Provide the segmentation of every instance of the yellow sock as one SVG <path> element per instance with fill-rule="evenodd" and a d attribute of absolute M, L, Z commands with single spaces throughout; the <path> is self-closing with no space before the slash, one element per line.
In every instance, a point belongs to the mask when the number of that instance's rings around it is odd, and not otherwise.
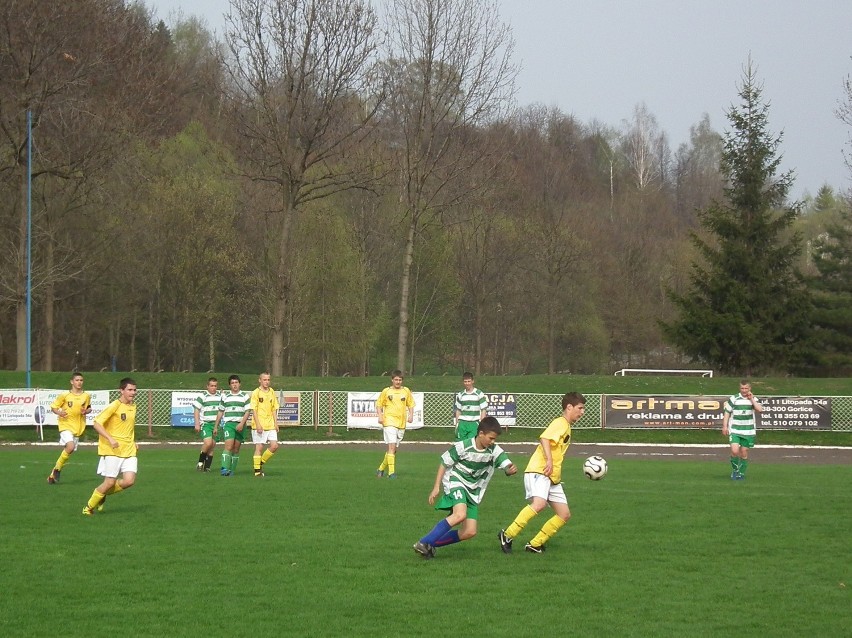
<path fill-rule="evenodd" d="M 253 467 L 255 471 L 260 471 L 261 467 L 261 463 L 262 457 L 258 455 L 254 455 L 253 458 Z"/>
<path fill-rule="evenodd" d="M 56 470 L 61 470 L 66 462 L 70 457 L 69 453 L 63 449 L 55 465 Z"/>
<path fill-rule="evenodd" d="M 92 495 L 88 501 L 87 506 L 94 509 L 104 500 L 105 495 L 100 493 L 96 488 L 92 494 Z"/>
<path fill-rule="evenodd" d="M 387 461 L 388 475 L 393 475 L 395 472 L 395 454 L 386 454 Z"/>
<path fill-rule="evenodd" d="M 558 516 L 554 515 L 545 523 L 539 532 L 530 542 L 530 544 L 536 547 L 542 546 L 566 524 L 566 521 Z"/>
<path fill-rule="evenodd" d="M 509 538 L 515 538 L 523 529 L 538 513 L 530 506 L 528 505 L 521 510 L 514 520 L 506 530 L 505 533 Z"/>
<path fill-rule="evenodd" d="M 109 489 L 108 489 L 104 496 L 115 494 L 121 492 L 124 488 L 117 482 Z"/>
<path fill-rule="evenodd" d="M 378 468 L 378 470 L 383 472 L 387 467 L 388 465 L 387 457 L 387 453 L 385 453 L 382 462 Z"/>
<path fill-rule="evenodd" d="M 268 449 L 263 453 L 263 454 L 261 458 L 261 463 L 267 463 L 271 458 L 271 457 L 275 454 Z"/>

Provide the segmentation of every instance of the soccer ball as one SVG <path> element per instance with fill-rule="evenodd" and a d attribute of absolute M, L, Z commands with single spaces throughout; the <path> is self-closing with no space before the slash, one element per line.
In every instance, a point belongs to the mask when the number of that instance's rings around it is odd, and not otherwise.
<path fill-rule="evenodd" d="M 608 466 L 606 460 L 600 456 L 596 455 L 587 458 L 583 465 L 583 471 L 586 477 L 592 480 L 601 480 L 607 473 Z"/>

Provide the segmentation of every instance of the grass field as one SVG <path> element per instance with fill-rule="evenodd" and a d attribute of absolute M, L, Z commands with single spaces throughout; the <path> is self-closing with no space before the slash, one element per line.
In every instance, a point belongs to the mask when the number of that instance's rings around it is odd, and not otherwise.
<path fill-rule="evenodd" d="M 372 473 L 382 453 L 376 450 L 285 448 L 270 462 L 265 479 L 251 477 L 249 449 L 243 451 L 237 477 L 195 473 L 196 448 L 142 449 L 137 486 L 108 500 L 105 511 L 88 519 L 79 512 L 97 483 L 95 450 L 82 447 L 66 467 L 58 486 L 44 482 L 59 449 L 0 448 L 0 480 L 4 486 L 3 567 L 0 576 L 0 632 L 6 636 L 456 636 L 600 635 L 605 636 L 849 636 L 852 499 L 852 466 L 813 466 L 752 463 L 747 482 L 730 482 L 724 463 L 636 460 L 611 461 L 609 475 L 599 483 L 582 479 L 579 459 L 569 458 L 565 484 L 574 517 L 541 555 L 501 553 L 495 535 L 523 506 L 522 477 L 495 476 L 480 514 L 480 535 L 467 542 L 439 550 L 436 559 L 424 562 L 410 548 L 440 517 L 426 502 L 440 451 L 399 454 L 399 481 L 377 480 Z M 540 515 L 518 540 L 525 543 L 546 519 Z M 517 454 L 512 457 L 523 468 L 526 458 Z"/>

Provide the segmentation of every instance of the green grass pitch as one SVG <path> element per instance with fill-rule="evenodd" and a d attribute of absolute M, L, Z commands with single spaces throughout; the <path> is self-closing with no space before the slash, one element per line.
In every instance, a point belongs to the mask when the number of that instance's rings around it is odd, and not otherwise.
<path fill-rule="evenodd" d="M 141 450 L 137 486 L 108 500 L 105 511 L 88 519 L 80 510 L 98 482 L 94 449 L 81 447 L 64 470 L 58 486 L 44 481 L 60 449 L 0 448 L 0 483 L 3 487 L 3 568 L 0 572 L 0 634 L 7 636 L 451 636 L 756 636 L 849 635 L 852 498 L 852 466 L 761 465 L 757 454 L 745 482 L 731 482 L 724 463 L 611 459 L 607 478 L 596 483 L 582 478 L 581 459 L 568 459 L 565 484 L 573 516 L 542 556 L 525 553 L 521 548 L 547 518 L 540 514 L 520 536 L 514 554 L 502 555 L 495 535 L 524 506 L 522 476 L 495 475 L 480 513 L 480 535 L 467 542 L 440 549 L 434 561 L 419 559 L 410 546 L 441 518 L 426 502 L 440 453 L 402 450 L 398 457 L 399 481 L 377 480 L 374 473 L 383 451 L 378 443 L 374 451 L 341 446 L 323 449 L 282 447 L 260 480 L 251 475 L 251 447 L 244 448 L 236 477 L 196 473 L 197 447 Z M 516 454 L 512 456 L 522 471 L 527 457 Z"/>

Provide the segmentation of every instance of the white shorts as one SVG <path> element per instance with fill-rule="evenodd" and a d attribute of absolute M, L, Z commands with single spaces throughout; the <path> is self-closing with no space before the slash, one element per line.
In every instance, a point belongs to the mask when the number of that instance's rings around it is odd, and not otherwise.
<path fill-rule="evenodd" d="M 383 427 L 383 436 L 385 444 L 393 444 L 397 445 L 401 443 L 404 437 L 405 430 L 391 426 Z"/>
<path fill-rule="evenodd" d="M 567 504 L 567 499 L 561 483 L 554 485 L 547 476 L 537 473 L 524 473 L 524 483 L 527 500 L 537 497 L 549 502 L 559 503 L 563 503 Z"/>
<path fill-rule="evenodd" d="M 271 442 L 277 442 L 277 431 L 273 429 L 274 430 L 265 430 L 260 433 L 256 432 L 258 431 L 254 429 L 252 431 L 252 442 L 255 444 L 267 444 Z"/>
<path fill-rule="evenodd" d="M 120 474 L 127 472 L 136 474 L 138 466 L 137 457 L 133 457 L 101 456 L 98 466 L 97 473 L 107 478 L 116 478 Z"/>
<path fill-rule="evenodd" d="M 69 443 L 73 442 L 74 446 L 74 451 L 76 451 L 78 446 L 79 437 L 75 436 L 70 430 L 64 430 L 59 433 L 59 443 L 64 446 Z"/>

